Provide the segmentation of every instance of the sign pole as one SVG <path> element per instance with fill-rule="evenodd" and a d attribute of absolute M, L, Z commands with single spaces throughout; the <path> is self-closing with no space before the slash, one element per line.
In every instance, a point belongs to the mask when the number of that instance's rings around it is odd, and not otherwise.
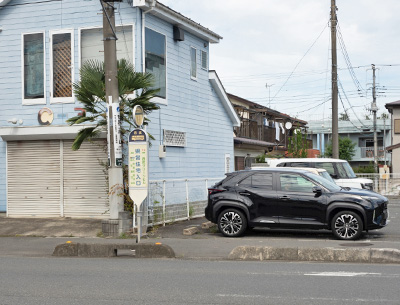
<path fill-rule="evenodd" d="M 137 224 L 138 228 L 137 243 L 140 242 L 142 231 L 142 218 L 143 216 L 142 205 L 148 194 L 148 135 L 143 129 L 139 128 L 132 130 L 129 136 L 129 190 L 129 195 L 133 201 L 136 208 L 138 221 Z M 135 125 L 142 127 L 144 119 L 144 113 L 141 106 L 135 106 L 133 110 Z"/>

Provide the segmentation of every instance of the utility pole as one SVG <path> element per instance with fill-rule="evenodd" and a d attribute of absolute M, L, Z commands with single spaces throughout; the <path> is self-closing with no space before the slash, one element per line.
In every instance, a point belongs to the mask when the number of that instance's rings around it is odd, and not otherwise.
<path fill-rule="evenodd" d="M 378 173 L 378 150 L 377 129 L 377 114 L 378 108 L 376 102 L 376 80 L 375 71 L 376 69 L 374 64 L 372 64 L 373 78 L 373 85 L 372 90 L 373 100 L 371 110 L 373 113 L 373 123 L 374 143 L 374 169 L 375 173 Z"/>
<path fill-rule="evenodd" d="M 338 124 L 338 97 L 337 74 L 337 63 L 336 30 L 337 23 L 336 8 L 336 0 L 331 0 L 331 39 L 332 43 L 331 47 L 332 59 L 332 157 L 338 159 L 339 157 L 339 147 Z"/>
<path fill-rule="evenodd" d="M 115 32 L 114 1 L 108 1 L 100 0 L 103 10 L 103 29 L 104 51 L 105 79 L 105 84 L 108 114 L 108 142 L 109 164 L 108 175 L 109 173 L 109 197 L 110 219 L 119 219 L 119 212 L 123 212 L 123 197 L 119 195 L 118 186 L 123 186 L 123 174 L 122 167 L 116 164 L 115 148 L 118 143 L 115 139 L 120 137 L 114 132 L 120 128 L 114 128 L 120 123 L 115 117 L 116 114 L 112 111 L 117 109 L 116 105 L 119 105 L 119 98 L 117 70 L 116 42 L 117 38 Z"/>

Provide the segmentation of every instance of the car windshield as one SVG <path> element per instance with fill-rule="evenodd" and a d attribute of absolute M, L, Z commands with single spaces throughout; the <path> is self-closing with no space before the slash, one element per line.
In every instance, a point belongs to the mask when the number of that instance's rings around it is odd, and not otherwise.
<path fill-rule="evenodd" d="M 357 178 L 357 177 L 348 162 L 340 162 L 342 163 L 337 163 L 337 166 L 340 178 Z"/>
<path fill-rule="evenodd" d="M 306 173 L 307 176 L 312 179 L 316 182 L 328 189 L 328 190 L 332 192 L 336 192 L 341 190 L 341 187 L 340 187 L 334 183 L 331 182 L 324 178 L 319 175 L 318 175 L 311 173 Z"/>
<path fill-rule="evenodd" d="M 336 184 L 332 178 L 327 171 L 323 171 L 319 173 L 320 175 L 321 176 L 331 182 Z"/>

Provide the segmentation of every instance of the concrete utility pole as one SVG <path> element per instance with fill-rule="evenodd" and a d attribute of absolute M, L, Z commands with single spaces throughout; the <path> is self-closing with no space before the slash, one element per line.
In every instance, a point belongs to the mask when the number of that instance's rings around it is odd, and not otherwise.
<path fill-rule="evenodd" d="M 331 47 L 332 59 L 332 157 L 338 159 L 339 157 L 339 147 L 338 124 L 338 97 L 337 74 L 337 63 L 336 30 L 337 22 L 336 9 L 336 5 L 335 0 L 331 0 L 331 39 L 332 43 Z"/>
<path fill-rule="evenodd" d="M 109 193 L 110 219 L 119 219 L 119 212 L 123 212 L 123 197 L 118 195 L 117 186 L 123 186 L 123 174 L 122 167 L 116 165 L 115 146 L 115 137 L 113 125 L 118 122 L 113 121 L 113 109 L 112 104 L 116 104 L 119 105 L 119 98 L 117 74 L 116 38 L 115 29 L 114 1 L 106 1 L 100 0 L 103 10 L 103 27 L 104 49 L 105 78 L 106 96 L 108 107 L 108 131 L 109 135 L 108 142 L 109 160 L 110 162 L 108 171 L 109 177 Z"/>
<path fill-rule="evenodd" d="M 377 129 L 377 114 L 378 108 L 376 102 L 376 80 L 375 71 L 376 69 L 374 64 L 372 64 L 373 78 L 373 85 L 372 89 L 373 99 L 371 110 L 373 113 L 373 122 L 374 142 L 374 169 L 375 173 L 378 173 L 378 150 Z"/>

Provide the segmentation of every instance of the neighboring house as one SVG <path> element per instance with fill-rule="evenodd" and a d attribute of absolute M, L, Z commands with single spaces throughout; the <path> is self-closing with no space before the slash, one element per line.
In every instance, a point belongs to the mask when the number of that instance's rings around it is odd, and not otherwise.
<path fill-rule="evenodd" d="M 275 152 L 283 155 L 287 149 L 288 138 L 293 135 L 293 130 L 298 128 L 304 131 L 307 122 L 302 120 L 297 119 L 285 114 L 250 101 L 232 94 L 227 94 L 240 119 L 240 126 L 234 128 L 235 166 L 235 170 L 240 170 L 250 166 L 254 161 L 255 157 L 265 153 Z"/>
<path fill-rule="evenodd" d="M 392 173 L 400 173 L 400 101 L 394 101 L 396 102 L 387 103 L 385 106 L 391 114 L 391 131 L 392 129 L 391 136 L 391 145 L 385 148 L 387 151 L 391 153 L 392 157 Z"/>
<path fill-rule="evenodd" d="M 338 120 L 338 127 L 339 137 L 349 137 L 355 145 L 355 155 L 349 163 L 354 166 L 364 166 L 369 164 L 374 161 L 374 145 L 373 120 L 359 120 L 346 121 Z M 322 156 L 326 151 L 326 146 L 330 144 L 332 137 L 331 120 L 308 121 L 308 128 L 309 135 L 312 139 L 314 149 L 319 149 Z M 378 150 L 378 161 L 386 162 L 390 162 L 390 155 L 385 153 L 385 149 L 390 143 L 390 124 L 389 120 L 377 119 L 377 126 Z"/>
<path fill-rule="evenodd" d="M 100 146 L 87 143 L 77 152 L 71 151 L 71 144 L 80 126 L 68 126 L 65 121 L 82 111 L 73 94 L 72 83 L 79 79 L 79 68 L 84 61 L 90 59 L 103 60 L 102 8 L 99 0 L 38 1 L 16 0 L 2 0 L 0 6 L 0 124 L 0 212 L 7 211 L 8 216 L 27 216 L 95 217 L 108 218 L 107 182 L 103 172 L 106 167 L 99 162 L 106 162 L 107 157 L 103 149 L 105 134 L 99 141 Z M 225 172 L 233 170 L 233 164 L 229 161 L 234 153 L 232 128 L 241 124 L 215 72 L 209 70 L 209 43 L 218 43 L 222 37 L 170 8 L 156 1 L 115 1 L 116 11 L 117 56 L 132 61 L 138 71 L 152 72 L 156 79 L 156 86 L 161 89 L 154 101 L 162 107 L 149 116 L 150 122 L 147 131 L 155 137 L 150 148 L 149 179 L 163 181 L 201 178 L 218 179 L 223 177 Z M 159 151 L 159 146 L 166 147 L 166 155 Z M 201 194 L 206 193 L 204 182 L 201 187 Z"/>

